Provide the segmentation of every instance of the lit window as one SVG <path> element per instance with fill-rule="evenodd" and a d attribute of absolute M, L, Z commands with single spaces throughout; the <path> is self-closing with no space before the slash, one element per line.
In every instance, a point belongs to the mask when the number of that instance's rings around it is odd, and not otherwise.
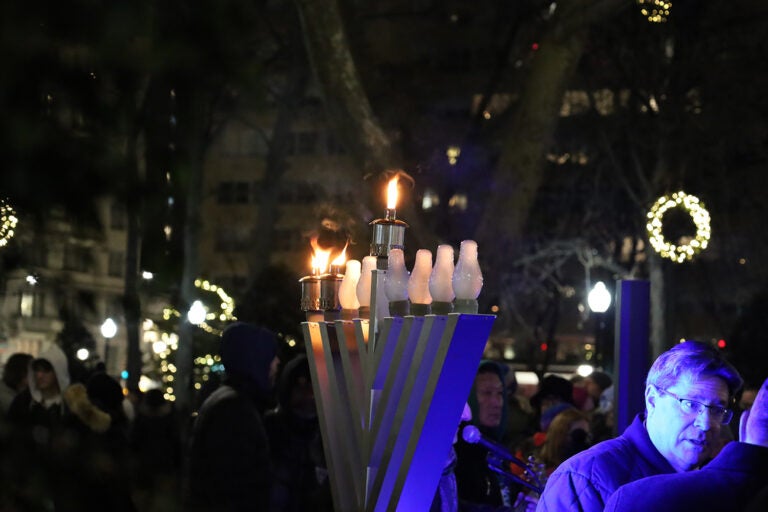
<path fill-rule="evenodd" d="M 22 292 L 20 300 L 20 315 L 27 318 L 36 317 L 42 317 L 44 313 L 44 294 L 40 293 Z"/>

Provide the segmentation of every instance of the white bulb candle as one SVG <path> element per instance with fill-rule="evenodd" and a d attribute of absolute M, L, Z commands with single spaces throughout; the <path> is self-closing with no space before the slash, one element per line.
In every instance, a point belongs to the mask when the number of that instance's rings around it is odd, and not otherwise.
<path fill-rule="evenodd" d="M 453 309 L 453 305 L 454 293 L 452 283 L 452 278 L 454 270 L 454 251 L 452 246 L 448 245 L 438 245 L 437 254 L 434 267 L 430 276 L 429 287 L 430 293 L 433 299 L 432 308 L 432 312 L 436 314 L 445 314 L 450 313 Z"/>
<path fill-rule="evenodd" d="M 389 315 L 394 316 L 407 316 L 410 312 L 408 301 L 408 286 L 409 274 L 405 266 L 403 250 L 398 248 L 393 248 L 389 254 L 387 263 L 388 265 L 387 271 L 384 277 L 384 290 L 389 303 Z"/>
<path fill-rule="evenodd" d="M 421 249 L 417 251 L 414 265 L 408 283 L 407 290 L 412 304 L 431 304 L 432 298 L 429 288 L 430 275 L 432 271 L 432 251 L 425 249 Z"/>
<path fill-rule="evenodd" d="M 465 313 L 470 313 L 474 314 L 478 312 L 478 303 L 477 298 L 482 288 L 483 282 L 483 276 L 478 261 L 478 253 L 476 241 L 466 240 L 461 242 L 458 262 L 454 271 L 452 279 L 453 288 L 456 296 L 454 307 L 454 312 Z"/>
<path fill-rule="evenodd" d="M 404 301 L 408 299 L 408 286 L 409 274 L 405 266 L 403 249 L 395 248 L 390 251 L 388 259 L 388 266 L 385 278 L 385 291 L 387 298 L 390 302 L 397 301 Z"/>
<path fill-rule="evenodd" d="M 357 260 L 350 260 L 346 262 L 346 270 L 339 289 L 339 299 L 342 309 L 347 310 L 356 310 L 361 306 L 357 297 L 357 285 L 361 276 L 361 263 Z"/>
<path fill-rule="evenodd" d="M 367 256 L 363 258 L 361 274 L 356 287 L 356 294 L 361 308 L 369 308 L 371 299 L 371 289 L 372 271 L 376 269 L 377 259 L 375 256 Z"/>
<path fill-rule="evenodd" d="M 452 280 L 453 290 L 457 299 L 468 300 L 472 300 L 477 299 L 482 288 L 483 282 L 483 276 L 478 261 L 478 253 L 476 241 L 466 240 L 461 242 L 458 261 L 453 274 Z"/>

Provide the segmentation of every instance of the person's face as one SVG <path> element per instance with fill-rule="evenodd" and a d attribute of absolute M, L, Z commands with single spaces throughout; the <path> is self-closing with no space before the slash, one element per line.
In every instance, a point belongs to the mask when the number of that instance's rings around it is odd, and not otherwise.
<path fill-rule="evenodd" d="M 721 378 L 710 376 L 704 376 L 696 378 L 684 378 L 667 388 L 666 392 L 652 385 L 646 387 L 647 429 L 653 444 L 678 472 L 688 471 L 700 465 L 713 455 L 716 446 L 716 442 L 722 426 L 719 418 L 715 417 L 708 409 L 700 414 L 684 412 L 681 404 L 672 394 L 678 397 L 697 401 L 707 405 L 714 405 L 725 408 L 728 404 L 728 391 L 726 383 Z"/>
<path fill-rule="evenodd" d="M 748 389 L 743 391 L 739 404 L 740 410 L 749 410 L 752 406 L 756 397 L 757 391 L 752 389 Z"/>
<path fill-rule="evenodd" d="M 482 373 L 477 376 L 475 382 L 475 386 L 478 405 L 478 421 L 479 425 L 489 427 L 496 427 L 500 425 L 501 421 L 503 405 L 503 384 L 499 376 L 494 373 Z"/>
<path fill-rule="evenodd" d="M 58 391 L 58 384 L 56 376 L 52 369 L 44 368 L 36 368 L 34 371 L 35 384 L 38 390 L 42 392 L 53 392 Z"/>
<path fill-rule="evenodd" d="M 598 401 L 602 393 L 602 390 L 594 380 L 588 376 L 584 380 L 584 385 L 590 397 Z"/>

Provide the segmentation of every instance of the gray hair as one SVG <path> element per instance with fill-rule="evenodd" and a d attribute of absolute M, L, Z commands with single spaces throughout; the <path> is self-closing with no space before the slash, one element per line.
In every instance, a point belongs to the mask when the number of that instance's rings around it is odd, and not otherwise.
<path fill-rule="evenodd" d="M 736 394 L 743 386 L 743 380 L 735 367 L 724 358 L 721 352 L 709 344 L 697 341 L 686 341 L 676 345 L 659 356 L 653 364 L 647 376 L 646 385 L 653 385 L 659 388 L 666 389 L 685 377 L 697 378 L 701 376 L 719 377 L 726 383 L 729 393 L 729 399 L 733 399 Z"/>

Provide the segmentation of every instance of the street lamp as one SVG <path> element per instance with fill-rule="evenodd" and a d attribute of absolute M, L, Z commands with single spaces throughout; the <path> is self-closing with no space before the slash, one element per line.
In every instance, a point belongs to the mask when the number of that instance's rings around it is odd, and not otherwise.
<path fill-rule="evenodd" d="M 604 282 L 598 281 L 589 293 L 587 299 L 590 310 L 595 314 L 595 358 L 598 366 L 603 366 L 603 352 L 606 312 L 609 308 L 611 303 L 611 295 Z"/>
<path fill-rule="evenodd" d="M 195 300 L 191 306 L 187 314 L 187 320 L 194 325 L 200 325 L 205 321 L 207 312 L 203 304 L 200 300 Z"/>
<path fill-rule="evenodd" d="M 117 333 L 117 326 L 115 322 L 112 318 L 107 318 L 101 326 L 101 333 L 104 338 L 105 342 L 104 359 L 104 363 L 108 374 L 109 373 L 110 361 L 109 359 L 110 341 Z"/>
<path fill-rule="evenodd" d="M 598 281 L 588 295 L 588 304 L 592 312 L 604 314 L 610 306 L 611 298 L 609 291 L 608 291 L 604 282 Z"/>

